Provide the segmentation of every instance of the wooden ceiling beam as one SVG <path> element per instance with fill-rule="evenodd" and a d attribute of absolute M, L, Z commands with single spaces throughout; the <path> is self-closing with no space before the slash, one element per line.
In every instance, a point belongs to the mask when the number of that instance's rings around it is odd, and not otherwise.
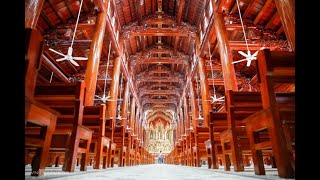
<path fill-rule="evenodd" d="M 183 37 L 191 36 L 195 36 L 193 32 L 187 30 L 182 28 L 145 28 L 141 27 L 141 28 L 134 30 L 136 28 L 130 29 L 126 32 L 130 37 L 133 36 L 185 36 Z"/>
<path fill-rule="evenodd" d="M 226 29 L 229 31 L 240 31 L 241 30 L 242 32 L 242 25 L 240 24 L 226 24 Z M 244 28 L 246 29 L 249 28 L 254 29 L 258 27 L 255 26 L 250 25 L 252 26 L 246 26 L 248 25 L 244 24 Z"/>
<path fill-rule="evenodd" d="M 182 21 L 182 12 L 185 4 L 185 0 L 180 0 L 178 11 L 177 20 L 177 26 L 180 26 Z M 174 55 L 177 51 L 177 47 L 180 39 L 177 35 L 175 38 L 174 45 L 174 50 L 173 48 Z"/>
<path fill-rule="evenodd" d="M 140 39 L 142 50 L 141 48 L 142 52 L 145 52 L 146 48 L 146 44 L 145 39 L 146 41 L 146 36 L 141 36 L 141 39 Z"/>
<path fill-rule="evenodd" d="M 77 13 L 75 13 L 73 8 L 69 3 L 67 0 L 64 0 L 64 2 L 67 6 L 67 8 L 72 16 L 74 17 L 72 18 L 77 18 Z"/>
<path fill-rule="evenodd" d="M 211 65 L 210 67 L 210 65 L 206 65 L 206 70 L 210 71 L 213 70 L 214 71 L 222 71 L 222 67 L 221 66 L 213 65 L 211 70 Z"/>
<path fill-rule="evenodd" d="M 155 99 L 147 98 L 142 101 L 142 105 L 149 104 L 177 104 L 177 101 L 170 99 Z"/>
<path fill-rule="evenodd" d="M 278 30 L 277 29 L 276 34 L 280 35 L 283 31 L 284 32 L 283 26 L 280 26 Z"/>
<path fill-rule="evenodd" d="M 250 0 L 250 1 L 247 7 L 245 12 L 243 13 L 242 18 L 246 18 L 249 14 L 253 5 L 253 2 L 254 4 L 255 0 Z"/>
<path fill-rule="evenodd" d="M 268 9 L 270 5 L 273 1 L 274 0 L 267 0 L 265 4 L 264 4 L 262 8 L 259 12 L 255 19 L 254 18 L 253 24 L 256 24 L 254 25 L 258 24 L 258 23 L 262 17 Z"/>
<path fill-rule="evenodd" d="M 214 18 L 212 14 L 209 20 L 209 23 L 205 31 L 204 37 L 201 43 L 200 48 L 200 57 L 203 57 L 205 53 L 204 52 L 205 50 L 208 46 L 208 42 L 215 41 L 216 37 L 216 35 L 214 25 Z"/>
<path fill-rule="evenodd" d="M 144 20 L 143 22 L 149 25 L 159 25 L 157 24 L 166 25 L 172 27 L 175 23 L 174 21 L 165 17 L 163 17 L 159 19 L 157 18 L 152 18 Z"/>
<path fill-rule="evenodd" d="M 187 2 L 186 10 L 184 16 L 184 21 L 187 21 L 188 14 L 190 7 L 190 1 L 192 0 L 186 0 Z"/>
<path fill-rule="evenodd" d="M 179 92 L 177 92 L 170 90 L 144 90 L 139 92 L 140 96 L 148 94 L 156 95 L 158 94 L 169 95 L 171 94 L 179 96 L 180 95 Z"/>
<path fill-rule="evenodd" d="M 238 10 L 237 3 L 234 3 L 232 7 L 230 12 L 228 13 L 230 14 L 234 14 L 234 13 L 238 14 L 238 12 L 237 8 Z"/>
<path fill-rule="evenodd" d="M 163 64 L 188 64 L 188 61 L 182 58 L 172 58 L 174 59 L 170 58 L 152 58 L 148 59 L 140 60 L 131 59 L 131 63 L 134 64 L 160 64 L 158 63 Z"/>
<path fill-rule="evenodd" d="M 265 46 L 266 49 L 274 50 L 281 47 L 280 41 L 279 44 L 277 43 L 271 43 L 270 45 L 266 46 L 265 45 L 263 42 L 259 43 L 251 43 L 249 42 L 248 44 L 249 50 L 253 51 L 258 50 L 263 46 Z M 229 41 L 229 45 L 231 50 L 247 50 L 246 44 L 245 41 Z"/>
<path fill-rule="evenodd" d="M 42 54 L 42 61 L 46 67 L 50 69 L 64 82 L 70 82 L 68 78 L 60 69 L 56 67 L 46 55 Z"/>
<path fill-rule="evenodd" d="M 129 8 L 128 8 L 130 13 L 131 19 L 132 21 L 134 18 L 133 13 L 131 9 L 132 9 L 132 7 L 131 0 L 128 0 L 128 4 Z"/>
<path fill-rule="evenodd" d="M 121 10 L 123 14 L 124 24 L 127 24 L 128 22 L 127 18 L 126 18 L 124 6 L 123 1 L 120 1 L 121 6 Z M 130 20 L 129 21 L 130 23 Z"/>
<path fill-rule="evenodd" d="M 175 77 L 162 77 L 154 76 L 150 76 L 148 77 L 144 77 L 137 80 L 136 79 L 137 83 L 138 84 L 142 82 L 181 82 L 182 79 Z"/>
<path fill-rule="evenodd" d="M 49 0 L 47 1 L 49 5 L 53 10 L 54 8 L 54 11 L 57 16 L 64 24 L 67 23 L 65 18 L 64 17 L 59 11 L 60 9 L 57 8 L 55 4 L 53 4 L 53 0 Z"/>
<path fill-rule="evenodd" d="M 46 11 L 41 11 L 40 16 L 41 14 L 41 16 L 48 25 L 50 28 L 54 27 L 55 25 L 48 16 L 45 12 Z"/>
<path fill-rule="evenodd" d="M 44 78 L 42 74 L 38 73 L 37 77 L 41 83 L 49 83 L 49 79 L 48 81 L 45 77 Z"/>
<path fill-rule="evenodd" d="M 141 9 L 140 0 L 135 0 L 135 10 L 136 16 L 138 20 L 138 24 L 139 26 L 142 25 L 142 18 Z"/>
<path fill-rule="evenodd" d="M 279 15 L 276 11 L 268 22 L 265 27 L 265 29 L 271 29 L 271 27 L 273 24 L 273 22 Z"/>
<path fill-rule="evenodd" d="M 180 0 L 178 12 L 177 19 L 177 25 L 180 26 L 182 21 L 182 14 L 185 3 L 185 0 Z"/>
<path fill-rule="evenodd" d="M 218 79 L 214 78 L 214 81 L 212 78 L 208 78 L 207 81 L 208 81 L 208 85 L 213 85 L 213 82 L 216 87 L 216 85 L 220 85 L 224 86 L 224 81 L 222 77 L 222 79 Z"/>

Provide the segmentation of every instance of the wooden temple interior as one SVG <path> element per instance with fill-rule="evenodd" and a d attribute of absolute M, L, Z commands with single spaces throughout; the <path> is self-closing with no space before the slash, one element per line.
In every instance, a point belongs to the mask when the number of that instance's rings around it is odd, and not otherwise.
<path fill-rule="evenodd" d="M 46 167 L 63 165 L 62 171 L 74 172 L 76 166 L 80 166 L 80 171 L 86 171 L 88 166 L 98 169 L 131 166 L 156 163 L 155 159 L 161 150 L 164 155 L 164 163 L 178 165 L 200 167 L 205 160 L 209 169 L 216 169 L 223 166 L 225 171 L 230 171 L 231 165 L 236 173 L 244 171 L 247 166 L 254 165 L 254 175 L 265 175 L 265 163 L 277 169 L 280 178 L 295 178 L 295 0 L 25 0 L 25 165 L 32 165 L 32 176 L 44 176 Z M 249 54 L 253 59 L 234 63 Z"/>

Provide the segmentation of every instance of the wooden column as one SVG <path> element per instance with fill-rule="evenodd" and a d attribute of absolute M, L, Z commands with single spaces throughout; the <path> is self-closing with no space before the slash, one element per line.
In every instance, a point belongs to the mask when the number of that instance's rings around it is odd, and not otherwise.
<path fill-rule="evenodd" d="M 95 27 L 95 31 L 92 40 L 89 54 L 88 58 L 88 62 L 86 67 L 85 80 L 86 85 L 85 104 L 87 106 L 92 106 L 94 102 L 94 98 L 96 89 L 97 80 L 97 76 L 99 69 L 100 58 L 102 50 L 103 43 L 106 25 L 107 13 L 107 11 L 103 11 L 98 14 Z"/>
<path fill-rule="evenodd" d="M 136 98 L 132 97 L 130 103 L 131 101 L 131 105 L 130 109 L 131 107 L 130 111 L 130 115 L 129 128 L 131 128 L 130 131 L 133 132 L 134 123 L 135 115 L 135 109 L 136 109 L 135 105 L 136 101 L 135 103 L 135 99 Z"/>
<path fill-rule="evenodd" d="M 37 24 L 38 19 L 40 15 L 43 5 L 45 1 L 46 0 L 25 0 L 25 28 L 35 29 Z"/>
<path fill-rule="evenodd" d="M 197 82 L 191 81 L 190 86 L 191 102 L 192 120 L 193 118 L 192 126 L 194 130 L 195 130 L 199 120 L 197 119 L 198 117 L 198 106 L 196 101 L 196 97 L 195 84 Z"/>
<path fill-rule="evenodd" d="M 117 109 L 117 104 L 118 90 L 120 78 L 121 57 L 121 55 L 114 59 L 113 66 L 112 80 L 110 88 L 110 99 L 116 100 L 114 101 L 109 101 L 108 104 L 108 113 L 107 115 L 108 119 L 112 119 L 111 122 L 112 123 L 111 128 L 112 126 L 111 140 L 113 143 L 113 139 L 115 124 Z M 122 55 L 123 50 L 122 46 L 123 44 L 121 40 L 120 43 L 120 51 Z"/>
<path fill-rule="evenodd" d="M 134 126 L 134 132 L 136 136 L 138 133 L 138 124 L 139 126 L 138 121 L 140 116 L 140 112 L 138 106 L 136 109 L 136 115 L 135 113 L 136 117 L 135 115 Z"/>
<path fill-rule="evenodd" d="M 219 13 L 215 12 L 214 15 L 214 26 L 216 31 L 218 47 L 219 51 L 222 70 L 224 81 L 225 91 L 230 90 L 238 91 L 238 90 L 234 66 L 232 63 L 233 59 L 232 57 L 232 53 L 230 49 L 228 40 L 228 36 L 223 15 Z"/>
<path fill-rule="evenodd" d="M 122 102 L 121 114 L 122 118 L 125 118 L 121 121 L 121 125 L 122 124 L 124 128 L 126 128 L 128 119 L 128 100 L 130 92 L 129 89 L 130 91 L 129 86 L 129 82 L 127 82 L 129 81 L 125 82 L 124 91 L 123 104 Z"/>
<path fill-rule="evenodd" d="M 195 83 L 197 82 L 191 81 L 190 86 L 191 102 L 192 113 L 192 117 L 193 121 L 192 124 L 194 135 L 194 143 L 196 147 L 198 143 L 198 141 L 197 128 L 196 128 L 199 123 L 198 116 L 198 106 L 196 100 L 196 93 L 195 88 L 196 90 Z M 193 152 L 192 154 L 192 161 L 194 161 Z M 198 164 L 194 164 L 195 167 L 198 167 Z M 193 148 L 192 146 L 191 149 Z"/>
<path fill-rule="evenodd" d="M 229 90 L 238 91 L 237 83 L 235 73 L 234 66 L 232 63 L 233 59 L 232 58 L 232 54 L 230 49 L 228 40 L 228 36 L 223 15 L 224 14 L 218 13 L 216 12 L 218 11 L 214 11 L 214 25 L 216 32 L 218 44 L 218 48 L 219 50 L 222 69 L 224 81 L 226 96 L 226 100 L 228 101 L 228 92 Z M 234 171 L 238 172 L 239 171 L 244 171 L 244 167 L 242 161 L 241 152 L 239 146 L 238 148 L 238 144 L 236 136 L 235 128 L 234 126 L 230 127 L 229 125 L 229 130 L 233 131 L 232 132 L 232 136 L 230 144 L 231 146 L 231 156 L 232 162 L 234 166 Z M 231 112 L 230 108 L 227 109 L 228 115 L 228 124 L 234 124 L 235 119 L 231 116 L 232 112 Z M 227 104 L 230 104 L 230 102 L 227 102 Z"/>
<path fill-rule="evenodd" d="M 183 129 L 184 124 L 183 123 L 183 119 L 184 117 L 182 108 L 180 106 L 179 119 L 180 122 L 179 123 L 180 132 L 180 136 L 179 136 L 181 140 L 183 140 L 184 128 Z"/>
<path fill-rule="evenodd" d="M 184 116 L 186 124 L 185 123 L 186 131 L 190 128 L 190 119 L 189 112 L 190 114 L 189 109 L 189 104 L 188 100 L 187 95 L 185 95 L 183 100 L 184 112 Z"/>
<path fill-rule="evenodd" d="M 293 0 L 274 0 L 275 6 L 276 4 L 277 12 L 279 13 L 282 25 L 283 28 L 290 46 L 294 52 L 295 50 L 295 1 Z"/>
<path fill-rule="evenodd" d="M 127 110 L 128 104 L 129 86 L 129 81 L 125 82 L 124 91 L 123 104 L 122 102 L 121 114 L 122 118 L 124 118 L 125 119 L 121 120 L 121 125 L 123 126 L 123 130 L 121 140 L 121 144 L 119 160 L 119 167 L 123 167 L 124 165 L 122 160 L 123 158 L 123 151 L 125 144 L 124 145 L 125 134 L 126 130 L 128 109 Z"/>
<path fill-rule="evenodd" d="M 210 100 L 210 95 L 206 73 L 206 70 L 205 59 L 199 56 L 199 60 L 197 65 L 200 78 L 201 95 L 203 111 L 204 125 L 204 127 L 208 127 L 209 126 L 209 122 L 211 107 L 210 101 L 207 100 Z M 198 49 L 198 53 L 200 50 L 200 40 L 198 36 L 197 35 L 196 42 L 196 48 Z"/>
<path fill-rule="evenodd" d="M 105 117 L 106 109 L 106 105 L 104 104 L 102 104 L 100 108 L 101 108 L 100 113 L 103 113 L 99 116 L 104 118 L 100 119 L 100 124 L 99 129 L 98 136 L 97 149 L 95 159 L 95 163 L 93 168 L 96 169 L 100 169 L 100 163 L 102 159 L 103 147 L 102 137 L 106 136 L 105 135 L 105 127 L 106 121 Z"/>
<path fill-rule="evenodd" d="M 40 31 L 38 30 L 29 29 L 25 29 L 26 37 L 25 61 L 25 69 L 26 67 L 25 74 L 25 97 L 29 99 L 33 99 L 36 82 L 38 71 L 40 67 L 40 62 L 43 46 L 43 37 Z"/>
<path fill-rule="evenodd" d="M 43 36 L 40 31 L 36 29 L 37 22 L 41 12 L 45 0 L 26 0 L 25 3 L 25 59 L 25 96 L 29 99 L 33 99 L 34 91 L 36 83 L 37 75 L 38 68 L 40 67 L 40 59 L 42 51 L 43 43 Z"/>

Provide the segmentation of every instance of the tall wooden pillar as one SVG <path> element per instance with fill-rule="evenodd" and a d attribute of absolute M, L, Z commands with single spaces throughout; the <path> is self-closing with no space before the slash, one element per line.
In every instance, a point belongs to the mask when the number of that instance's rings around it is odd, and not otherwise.
<path fill-rule="evenodd" d="M 25 61 L 25 69 L 26 67 L 25 74 L 25 97 L 29 99 L 33 99 L 36 82 L 38 71 L 40 67 L 40 62 L 43 46 L 43 36 L 39 30 L 29 29 L 25 29 L 26 37 Z"/>
<path fill-rule="evenodd" d="M 134 132 L 137 136 L 138 132 L 138 127 L 139 123 L 138 123 L 140 115 L 140 112 L 138 106 L 136 109 L 136 115 L 135 113 L 136 117 L 135 115 L 134 126 Z"/>
<path fill-rule="evenodd" d="M 131 156 L 130 153 L 132 145 L 132 138 L 131 136 L 133 131 L 133 127 L 132 122 L 134 121 L 135 113 L 135 100 L 133 96 L 130 101 L 130 116 L 129 125 L 128 125 L 130 129 L 129 133 L 128 134 L 128 138 L 127 153 L 126 166 L 130 166 L 130 162 L 131 158 L 129 157 Z"/>
<path fill-rule="evenodd" d="M 25 3 L 25 28 L 28 29 L 36 29 L 37 22 L 41 12 L 43 5 L 45 1 L 46 0 L 26 0 Z"/>
<path fill-rule="evenodd" d="M 204 60 L 199 54 L 199 60 L 197 65 L 200 78 L 201 95 L 203 111 L 204 125 L 204 127 L 208 127 L 209 126 L 209 122 L 211 106 L 210 101 L 207 100 L 210 100 L 210 95 L 207 77 L 206 74 L 205 58 Z M 200 51 L 200 40 L 198 36 L 196 38 L 196 47 L 198 50 L 199 53 Z"/>
<path fill-rule="evenodd" d="M 185 124 L 184 124 L 186 136 L 185 139 L 186 137 L 185 152 L 186 164 L 188 167 L 189 163 L 189 157 L 190 159 L 188 152 L 188 151 L 190 148 L 190 131 L 188 130 L 190 127 L 190 123 L 189 108 L 189 104 L 187 96 L 187 92 L 183 98 L 184 114 Z"/>
<path fill-rule="evenodd" d="M 234 66 L 232 63 L 233 59 L 232 58 L 232 53 L 229 46 L 227 30 L 226 29 L 225 22 L 223 17 L 224 15 L 215 11 L 214 12 L 214 25 L 216 32 L 221 63 L 224 81 L 226 96 L 228 96 L 228 92 L 229 90 L 238 91 L 237 83 L 235 73 Z M 231 159 L 234 166 L 234 171 L 238 172 L 239 171 L 244 171 L 244 167 L 242 161 L 241 151 L 239 147 L 238 146 L 235 129 L 234 117 L 231 116 L 232 113 L 230 108 L 227 109 L 228 113 L 228 124 L 232 124 L 231 128 L 229 125 L 229 130 L 233 131 L 232 132 L 232 136 L 230 144 L 231 144 Z M 227 102 L 228 105 L 231 102 Z M 228 97 L 225 99 L 228 100 Z"/>
<path fill-rule="evenodd" d="M 187 96 L 188 95 L 185 95 L 183 100 L 184 112 L 185 125 L 186 131 L 189 127 L 190 129 L 190 123 L 189 108 L 189 102 Z"/>
<path fill-rule="evenodd" d="M 128 100 L 130 92 L 129 89 L 129 82 L 127 82 L 129 81 L 125 82 L 124 91 L 123 104 L 122 102 L 121 114 L 122 118 L 123 118 L 125 119 L 121 121 L 121 125 L 122 124 L 124 128 L 126 128 L 128 119 Z"/>
<path fill-rule="evenodd" d="M 136 113 L 135 110 L 136 109 L 135 104 L 136 104 L 135 99 L 136 98 L 132 97 L 130 102 L 131 102 L 130 117 L 129 128 L 131 128 L 130 131 L 133 132 L 134 132 L 133 127 L 134 127 L 135 113 Z"/>
<path fill-rule="evenodd" d="M 214 26 L 216 31 L 218 47 L 219 51 L 222 70 L 224 81 L 224 83 L 225 91 L 229 90 L 238 91 L 237 83 L 236 78 L 234 67 L 233 63 L 232 65 L 233 60 L 232 55 L 232 51 L 230 50 L 228 35 L 226 28 L 224 19 L 223 14 L 215 12 L 214 15 Z"/>
<path fill-rule="evenodd" d="M 195 88 L 196 90 L 195 83 L 197 82 L 191 81 L 190 85 L 191 103 L 192 113 L 192 117 L 193 121 L 192 124 L 194 135 L 194 143 L 196 147 L 198 143 L 197 127 L 199 123 L 198 116 L 198 105 L 196 101 L 197 94 L 196 93 Z M 200 166 L 199 165 L 199 163 L 197 163 L 193 165 L 196 167 Z M 194 161 L 193 152 L 192 154 L 192 161 Z M 190 148 L 193 149 L 193 147 Z M 198 160 L 197 162 L 199 162 Z"/>
<path fill-rule="evenodd" d="M 25 59 L 25 96 L 29 99 L 33 99 L 34 91 L 36 83 L 37 75 L 37 71 L 40 66 L 40 62 L 42 49 L 43 45 L 43 36 L 41 32 L 36 29 L 37 22 L 41 12 L 45 0 L 26 0 L 25 3 Z"/>
<path fill-rule="evenodd" d="M 123 156 L 123 150 L 125 145 L 124 143 L 125 135 L 127 120 L 127 115 L 128 109 L 127 111 L 128 103 L 129 87 L 129 83 L 128 80 L 125 84 L 124 89 L 124 95 L 122 103 L 121 114 L 122 118 L 125 118 L 121 120 L 121 124 L 123 127 L 123 133 L 121 139 L 121 143 L 120 147 L 121 147 L 120 151 L 119 162 L 119 167 L 123 167 L 124 165 L 122 160 Z"/>
<path fill-rule="evenodd" d="M 107 11 L 103 11 L 98 14 L 96 22 L 94 35 L 92 40 L 89 54 L 88 58 L 88 62 L 86 67 L 85 80 L 86 88 L 85 101 L 85 105 L 88 106 L 92 106 L 94 102 L 94 98 L 96 89 L 97 80 L 97 76 L 99 69 L 100 58 L 102 49 L 105 31 L 107 18 Z"/>
<path fill-rule="evenodd" d="M 290 46 L 293 51 L 295 51 L 295 1 L 293 0 L 274 0 L 277 10 L 278 14 L 279 13 L 282 25 L 283 28 Z"/>
<path fill-rule="evenodd" d="M 192 126 L 194 130 L 195 130 L 199 120 L 197 119 L 198 117 L 198 106 L 196 100 L 197 95 L 195 89 L 196 89 L 195 87 L 195 83 L 197 82 L 191 81 L 190 86 L 191 102 L 192 120 L 193 118 Z"/>
<path fill-rule="evenodd" d="M 112 131 L 111 136 L 111 140 L 113 143 L 113 139 L 115 124 L 117 109 L 117 101 L 119 85 L 120 77 L 121 59 L 121 55 L 114 59 L 113 66 L 112 80 L 110 88 L 110 99 L 116 100 L 114 101 L 109 101 L 108 104 L 108 116 L 107 114 L 108 119 L 112 119 L 111 122 Z M 123 44 L 121 40 L 119 42 L 120 48 L 120 52 L 122 55 L 123 51 Z"/>
<path fill-rule="evenodd" d="M 180 139 L 182 139 L 183 141 L 184 127 L 184 119 L 183 108 L 180 107 L 180 112 L 179 116 L 180 124 Z"/>

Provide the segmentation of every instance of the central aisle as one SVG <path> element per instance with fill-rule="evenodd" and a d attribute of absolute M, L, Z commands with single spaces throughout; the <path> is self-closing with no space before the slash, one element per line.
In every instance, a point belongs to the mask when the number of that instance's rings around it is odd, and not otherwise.
<path fill-rule="evenodd" d="M 76 172 L 63 177 L 59 176 L 44 177 L 40 178 L 50 179 L 65 180 L 90 180 L 94 179 L 103 180 L 109 179 L 114 180 L 205 180 L 209 179 L 220 180 L 230 180 L 232 179 L 237 180 L 272 179 L 282 179 L 277 176 L 276 169 L 267 168 L 267 176 L 255 176 L 252 168 L 248 169 L 244 172 L 237 173 L 232 170 L 229 172 L 225 172 L 223 168 L 219 169 L 208 169 L 205 167 L 199 167 L 199 168 L 184 166 L 161 164 L 154 164 L 152 165 L 144 165 L 125 167 L 119 167 L 103 170 L 98 170 L 98 171 L 88 168 L 88 172 L 82 172 L 80 175 Z M 33 177 L 28 176 L 30 177 L 26 179 L 33 179 Z M 50 172 L 47 173 L 50 174 Z"/>

